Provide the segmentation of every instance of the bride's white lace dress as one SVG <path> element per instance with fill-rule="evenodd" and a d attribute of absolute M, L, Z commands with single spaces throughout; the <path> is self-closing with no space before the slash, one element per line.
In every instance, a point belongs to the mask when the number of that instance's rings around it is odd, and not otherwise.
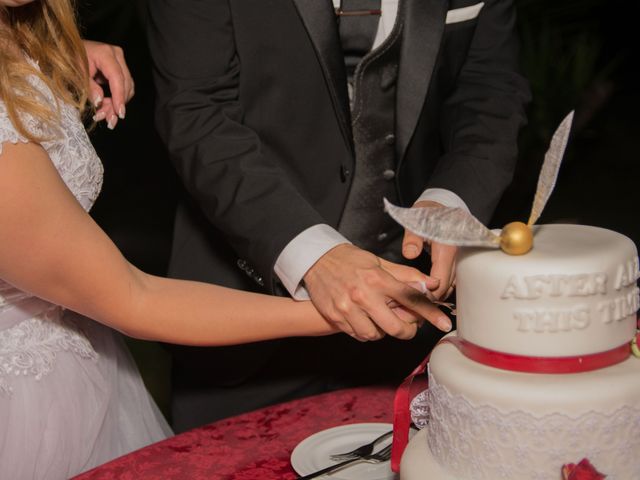
<path fill-rule="evenodd" d="M 79 315 L 22 292 L 0 279 L 0 478 L 16 480 L 29 479 L 63 479 L 170 435 L 170 429 L 144 387 L 138 372 L 119 334 L 108 328 Z M 102 181 L 102 165 L 90 143 L 76 110 L 70 106 L 60 103 L 61 123 L 55 131 L 47 130 L 32 118 L 25 117 L 26 126 L 35 133 L 53 135 L 53 139 L 42 143 L 65 183 L 86 210 L 90 208 L 98 195 Z M 0 98 L 0 163 L 4 144 L 26 142 L 18 133 L 8 117 L 4 102 Z M 35 75 L 31 80 L 43 94 L 45 101 L 55 103 L 51 93 Z"/>

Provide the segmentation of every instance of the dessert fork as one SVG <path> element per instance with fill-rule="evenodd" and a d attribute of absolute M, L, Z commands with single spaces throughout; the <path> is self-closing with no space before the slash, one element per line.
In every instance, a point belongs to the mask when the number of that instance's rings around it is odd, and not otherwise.
<path fill-rule="evenodd" d="M 345 460 L 362 457 L 371 453 L 373 450 L 376 444 L 389 436 L 393 433 L 393 430 L 389 430 L 365 445 L 360 446 L 353 450 L 348 452 L 334 454 L 330 455 L 330 459 L 337 461 Z"/>
<path fill-rule="evenodd" d="M 388 445 L 388 446 L 375 453 L 369 454 L 361 457 L 355 458 L 336 464 L 330 466 L 307 475 L 298 478 L 297 480 L 308 480 L 317 478 L 328 474 L 345 467 L 359 462 L 376 463 L 381 463 L 389 460 L 391 456 L 391 449 L 392 445 Z"/>

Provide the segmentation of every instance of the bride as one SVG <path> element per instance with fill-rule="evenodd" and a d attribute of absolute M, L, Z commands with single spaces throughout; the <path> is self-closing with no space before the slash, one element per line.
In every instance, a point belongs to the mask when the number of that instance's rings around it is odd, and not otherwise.
<path fill-rule="evenodd" d="M 0 0 L 0 470 L 4 479 L 65 478 L 172 434 L 169 428 L 150 398 L 116 331 L 138 338 L 193 345 L 224 345 L 290 336 L 323 335 L 336 331 L 309 303 L 237 291 L 213 285 L 149 276 L 129 263 L 87 213 L 97 196 L 102 182 L 102 166 L 86 135 L 79 113 L 85 109 L 89 82 L 86 56 L 74 20 L 69 0 Z M 416 319 L 429 317 L 435 307 L 408 287 L 398 287 L 390 300 L 413 310 L 397 308 L 395 313 L 404 321 L 394 336 L 410 339 L 416 332 Z M 410 268 L 398 271 L 404 282 L 420 281 L 424 275 Z"/>

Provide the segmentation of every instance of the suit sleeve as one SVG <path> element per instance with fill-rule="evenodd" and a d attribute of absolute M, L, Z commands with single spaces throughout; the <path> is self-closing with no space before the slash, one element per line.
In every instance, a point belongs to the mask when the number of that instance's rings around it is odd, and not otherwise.
<path fill-rule="evenodd" d="M 156 124 L 179 175 L 188 192 L 211 223 L 224 234 L 239 256 L 247 259 L 263 277 L 268 288 L 273 288 L 273 268 L 278 255 L 291 239 L 311 226 L 325 222 L 318 213 L 291 184 L 276 160 L 264 155 L 259 135 L 243 123 L 243 107 L 239 96 L 240 62 L 236 51 L 232 20 L 227 0 L 154 0 L 149 3 L 148 33 L 157 93 Z"/>
<path fill-rule="evenodd" d="M 485 0 L 485 5 L 478 17 L 478 21 L 467 56 L 459 74 L 455 87 L 442 106 L 441 125 L 441 137 L 445 153 L 440 159 L 428 187 L 451 190 L 460 196 L 469 207 L 472 213 L 484 223 L 488 222 L 502 194 L 512 179 L 518 154 L 517 143 L 519 130 L 526 122 L 525 107 L 530 98 L 528 83 L 518 72 L 518 49 L 515 25 L 515 11 L 511 1 L 499 0 Z"/>

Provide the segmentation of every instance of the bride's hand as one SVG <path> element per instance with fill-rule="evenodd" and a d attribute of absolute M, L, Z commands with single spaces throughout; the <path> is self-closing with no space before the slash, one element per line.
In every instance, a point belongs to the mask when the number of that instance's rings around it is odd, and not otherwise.
<path fill-rule="evenodd" d="M 123 51 L 120 47 L 104 43 L 85 40 L 84 45 L 87 53 L 90 82 L 90 100 L 96 109 L 93 119 L 97 122 L 105 120 L 109 129 L 114 129 L 119 119 L 125 119 L 126 109 L 125 104 L 134 96 L 134 83 L 126 63 Z M 106 97 L 103 87 L 107 83 L 111 93 L 111 97 Z"/>

